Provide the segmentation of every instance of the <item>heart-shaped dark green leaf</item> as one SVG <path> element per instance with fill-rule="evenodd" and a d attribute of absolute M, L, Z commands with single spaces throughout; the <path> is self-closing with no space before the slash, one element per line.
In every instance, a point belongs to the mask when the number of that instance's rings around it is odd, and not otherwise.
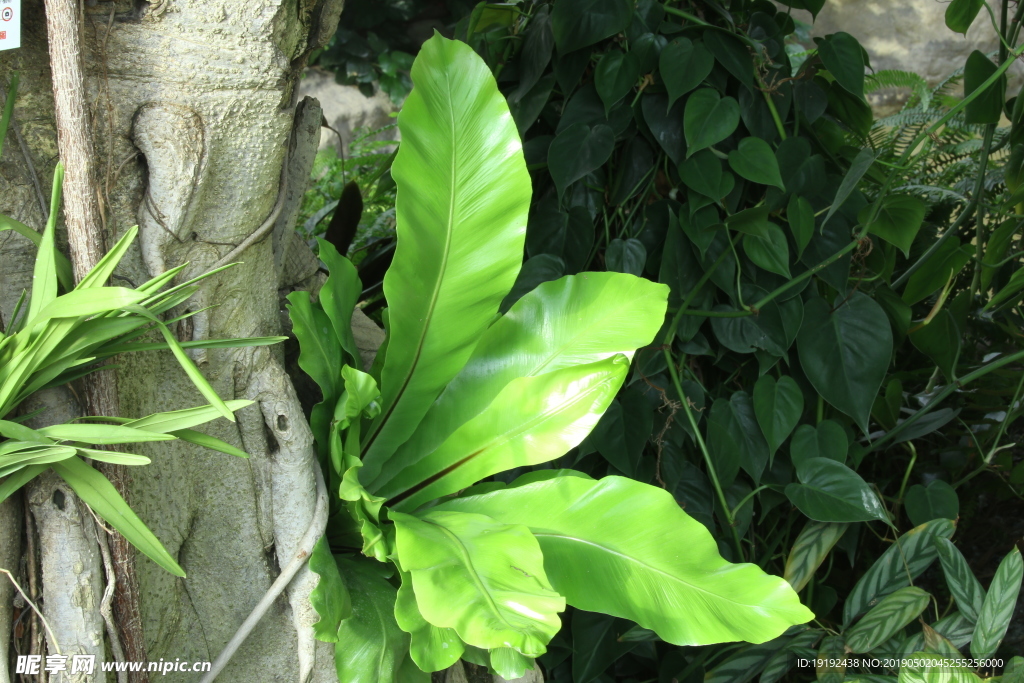
<path fill-rule="evenodd" d="M 1006 86 L 1006 78 L 1005 73 L 976 98 L 967 104 L 965 111 L 964 119 L 967 123 L 980 124 L 996 124 L 1002 116 Z M 997 71 L 997 66 L 982 52 L 975 50 L 967 58 L 964 71 L 964 91 L 965 97 L 972 94 L 989 78 Z"/>
<path fill-rule="evenodd" d="M 755 264 L 768 271 L 789 278 L 790 274 L 789 265 L 789 246 L 784 232 L 778 225 L 765 221 L 765 235 L 757 235 L 749 234 L 744 237 L 743 242 L 744 251 Z"/>
<path fill-rule="evenodd" d="M 721 161 L 709 150 L 704 149 L 687 158 L 679 167 L 680 177 L 689 188 L 705 196 L 716 200 L 720 200 L 719 190 L 723 173 Z"/>
<path fill-rule="evenodd" d="M 720 397 L 714 401 L 708 418 L 708 446 L 715 461 L 722 463 L 723 467 L 718 472 L 723 485 L 728 485 L 735 476 L 738 467 L 742 467 L 756 483 L 760 483 L 760 477 L 769 461 L 769 448 L 759 428 L 752 400 L 747 392 L 739 391 L 732 394 L 729 400 Z"/>
<path fill-rule="evenodd" d="M 807 424 L 801 425 L 793 435 L 790 447 L 790 454 L 791 462 L 796 466 L 812 458 L 828 458 L 845 464 L 849 446 L 847 435 L 839 424 L 831 420 L 824 420 L 815 426 Z"/>
<path fill-rule="evenodd" d="M 687 157 L 691 156 L 698 151 L 722 141 L 734 132 L 739 124 L 740 114 L 738 102 L 731 97 L 721 97 L 715 89 L 706 88 L 694 92 L 687 101 L 684 114 L 684 133 L 687 145 Z"/>
<path fill-rule="evenodd" d="M 797 247 L 797 258 L 802 257 L 804 250 L 814 234 L 815 221 L 813 209 L 809 202 L 804 198 L 794 193 L 791 197 L 787 209 L 787 219 Z"/>
<path fill-rule="evenodd" d="M 548 168 L 560 196 L 570 184 L 599 168 L 609 159 L 614 148 L 614 133 L 608 125 L 600 124 L 591 127 L 583 123 L 577 123 L 565 129 L 554 138 L 548 150 Z"/>
<path fill-rule="evenodd" d="M 609 271 L 624 273 L 640 276 L 646 261 L 646 249 L 641 241 L 633 238 L 623 239 L 616 238 L 610 242 L 605 255 L 607 267 Z"/>
<path fill-rule="evenodd" d="M 647 94 L 642 98 L 641 103 L 644 119 L 655 139 L 669 157 L 673 163 L 678 164 L 684 159 L 685 149 L 682 126 L 682 116 L 683 108 L 681 104 L 675 106 L 670 109 L 666 107 L 666 96 L 659 94 Z"/>
<path fill-rule="evenodd" d="M 796 467 L 799 483 L 788 484 L 785 491 L 787 497 L 806 516 L 814 520 L 824 522 L 849 522 L 879 520 L 887 523 L 888 518 L 883 505 L 869 485 L 854 471 L 831 458 L 810 458 Z"/>
<path fill-rule="evenodd" d="M 564 55 L 568 53 L 594 44 L 603 39 L 625 30 L 631 22 L 634 11 L 634 4 L 628 0 L 580 0 L 570 1 L 562 0 L 555 3 L 551 16 L 552 29 L 559 55 Z"/>
<path fill-rule="evenodd" d="M 730 152 L 728 158 L 730 166 L 738 175 L 752 182 L 777 187 L 781 190 L 785 190 L 781 176 L 777 159 L 769 144 L 760 138 L 748 137 L 741 140 L 736 150 Z"/>
<path fill-rule="evenodd" d="M 899 248 L 905 256 L 909 256 L 909 250 L 921 226 L 928 206 L 916 197 L 905 195 L 890 195 L 882 198 L 878 203 L 877 215 L 868 222 L 875 208 L 874 204 L 866 206 L 859 212 L 858 219 L 861 223 L 867 225 L 869 232 L 875 234 Z"/>
<path fill-rule="evenodd" d="M 756 382 L 753 392 L 753 405 L 758 424 L 767 441 L 770 453 L 774 454 L 795 427 L 803 410 L 804 401 L 802 392 L 792 377 L 784 376 L 777 380 L 770 375 L 764 375 Z"/>
<path fill-rule="evenodd" d="M 984 5 L 984 0 L 953 0 L 947 5 L 944 17 L 946 26 L 951 30 L 957 33 L 965 34 L 977 16 Z"/>
<path fill-rule="evenodd" d="M 709 30 L 704 33 L 705 43 L 717 62 L 739 81 L 750 89 L 754 89 L 753 61 L 751 53 L 741 41 L 726 31 Z"/>
<path fill-rule="evenodd" d="M 947 483 L 941 480 L 934 480 L 926 486 L 918 484 L 913 486 L 908 489 L 904 503 L 907 514 L 914 526 L 918 526 L 934 519 L 957 519 L 959 515 L 959 501 L 955 490 Z"/>
<path fill-rule="evenodd" d="M 941 243 L 936 250 L 910 278 L 902 294 L 902 298 L 905 303 L 912 305 L 919 302 L 940 289 L 971 260 L 974 254 L 974 247 L 968 244 L 961 245 L 960 241 L 954 237 Z"/>
<path fill-rule="evenodd" d="M 910 341 L 915 347 L 931 359 L 940 369 L 949 381 L 955 381 L 956 367 L 961 348 L 961 333 L 951 313 L 947 309 L 943 309 L 927 324 L 909 334 Z"/>
<path fill-rule="evenodd" d="M 817 40 L 819 56 L 826 67 L 840 85 L 850 93 L 858 98 L 863 99 L 865 71 L 864 54 L 863 49 L 857 40 L 849 33 L 838 32 Z"/>
<path fill-rule="evenodd" d="M 595 69 L 594 77 L 596 89 L 603 103 L 606 115 L 613 105 L 623 98 L 633 87 L 640 75 L 639 63 L 636 56 L 632 53 L 625 53 L 620 50 L 612 50 L 601 57 Z"/>
<path fill-rule="evenodd" d="M 885 376 L 892 351 L 892 334 L 888 319 L 881 307 L 864 293 L 854 292 L 834 312 L 823 298 L 815 298 L 806 304 L 803 324 L 798 337 L 798 349 L 801 365 L 812 385 L 825 400 L 854 419 L 866 434 L 871 406 Z"/>
<path fill-rule="evenodd" d="M 671 106 L 678 98 L 697 87 L 710 73 L 714 65 L 714 56 L 700 43 L 694 43 L 686 38 L 677 38 L 669 43 L 662 51 L 659 60 L 659 72 L 668 94 L 667 108 Z"/>

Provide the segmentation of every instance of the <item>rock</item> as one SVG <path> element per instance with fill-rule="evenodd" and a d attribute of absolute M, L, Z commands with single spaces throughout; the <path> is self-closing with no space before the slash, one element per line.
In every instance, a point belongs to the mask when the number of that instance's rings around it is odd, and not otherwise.
<path fill-rule="evenodd" d="M 873 70 L 894 69 L 913 72 L 923 77 L 934 87 L 964 65 L 967 57 L 975 49 L 987 54 L 998 49 L 998 40 L 987 12 L 983 9 L 966 35 L 954 33 L 945 26 L 944 14 L 949 3 L 923 0 L 896 3 L 879 0 L 828 0 L 813 25 L 812 36 L 821 36 L 841 31 L 853 34 L 868 52 Z M 890 106 L 905 101 L 905 96 L 893 98 L 892 93 L 879 93 L 868 100 L 877 108 L 881 106 L 891 112 Z M 1024 80 L 1024 69 L 1016 65 L 1011 68 L 1008 96 L 1015 94 Z M 809 12 L 793 10 L 793 17 L 810 24 L 811 18 Z M 997 21 L 999 9 L 996 5 Z"/>
<path fill-rule="evenodd" d="M 399 140 L 396 120 L 389 115 L 397 109 L 385 92 L 379 90 L 373 97 L 365 97 L 356 86 L 338 84 L 333 73 L 318 68 L 310 68 L 305 71 L 299 85 L 299 97 L 308 96 L 314 97 L 319 101 L 328 125 L 335 130 L 321 128 L 320 149 L 332 147 L 346 155 L 358 129 L 363 133 L 389 126 L 393 127 L 370 138 L 374 140 Z M 340 134 L 341 140 L 340 150 L 338 144 Z"/>

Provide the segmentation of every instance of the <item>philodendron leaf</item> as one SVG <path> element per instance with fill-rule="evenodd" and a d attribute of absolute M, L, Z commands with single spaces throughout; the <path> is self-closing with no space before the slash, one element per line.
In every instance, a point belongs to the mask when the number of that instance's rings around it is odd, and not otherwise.
<path fill-rule="evenodd" d="M 805 305 L 803 324 L 798 337 L 797 345 L 801 365 L 813 387 L 828 402 L 854 419 L 863 431 L 867 432 L 871 406 L 885 376 L 890 360 L 893 342 L 891 328 L 887 317 L 880 305 L 863 293 L 854 292 L 844 301 L 838 301 L 835 311 L 823 298 L 814 298 Z"/>
<path fill-rule="evenodd" d="M 907 585 L 930 566 L 938 554 L 932 540 L 938 538 L 949 538 L 954 532 L 953 522 L 949 520 L 934 520 L 905 533 L 881 555 L 856 584 L 844 603 L 843 620 L 846 625 L 883 597 Z"/>
<path fill-rule="evenodd" d="M 552 142 L 548 151 L 548 167 L 560 197 L 569 185 L 602 166 L 610 157 L 614 149 L 614 132 L 609 126 L 599 123 L 592 126 L 579 122 L 569 126 L 559 133 Z"/>
<path fill-rule="evenodd" d="M 1018 549 L 1015 546 L 999 565 L 986 594 L 975 626 L 971 646 L 971 652 L 974 657 L 980 659 L 994 657 L 1006 633 L 1016 605 L 1024 574 L 1024 562 Z"/>
<path fill-rule="evenodd" d="M 325 535 L 314 546 L 308 564 L 310 571 L 319 576 L 319 581 L 309 596 L 310 604 L 321 618 L 312 626 L 316 639 L 326 642 L 338 642 L 338 629 L 342 621 L 352 616 L 352 606 L 351 597 L 341 576 Z"/>
<path fill-rule="evenodd" d="M 411 576 L 408 572 L 401 572 L 401 582 L 395 604 L 395 617 L 400 628 L 410 634 L 410 656 L 420 669 L 427 672 L 440 671 L 453 665 L 463 654 L 465 646 L 454 629 L 435 626 L 424 619 L 417 604 Z"/>
<path fill-rule="evenodd" d="M 153 534 L 131 509 L 110 482 L 99 472 L 77 457 L 73 457 L 50 465 L 54 470 L 97 515 L 118 531 L 137 549 L 163 568 L 176 576 L 184 578 L 186 574 Z"/>
<path fill-rule="evenodd" d="M 781 190 L 785 190 L 775 154 L 767 142 L 759 138 L 753 137 L 747 137 L 740 141 L 736 150 L 731 151 L 728 156 L 729 165 L 738 175 L 752 182 L 767 185 L 775 186 Z"/>
<path fill-rule="evenodd" d="M 885 597 L 875 606 L 854 626 L 845 633 L 847 649 L 855 653 L 865 653 L 883 643 L 921 614 L 931 601 L 931 595 L 918 587 L 904 587 Z"/>
<path fill-rule="evenodd" d="M 513 468 L 543 463 L 559 457 L 578 444 L 591 432 L 621 386 L 629 367 L 629 360 L 622 354 L 598 362 L 566 368 L 538 376 L 518 378 L 506 385 L 485 410 L 459 428 L 434 451 L 403 471 L 377 493 L 390 499 L 394 509 L 411 510 L 436 498 L 459 491 L 487 476 Z"/>
<path fill-rule="evenodd" d="M 927 487 L 919 484 L 910 487 L 906 494 L 905 505 L 908 517 L 915 526 L 919 525 L 934 519 L 957 519 L 959 515 L 959 501 L 954 488 L 942 480 L 933 480 Z"/>
<path fill-rule="evenodd" d="M 335 664 L 339 683 L 404 683 L 399 671 L 408 658 L 409 636 L 398 627 L 394 613 L 396 590 L 372 565 L 381 566 L 370 560 L 347 560 L 338 558 L 338 567 L 349 588 L 352 602 L 352 616 L 342 621 L 338 630 L 338 639 L 335 649 Z"/>
<path fill-rule="evenodd" d="M 714 56 L 700 43 L 694 43 L 686 38 L 677 38 L 664 47 L 659 58 L 659 74 L 663 81 L 668 92 L 668 109 L 680 97 L 698 86 L 710 73 L 714 65 Z"/>
<path fill-rule="evenodd" d="M 391 170 L 398 189 L 398 242 L 394 258 L 383 282 L 389 307 L 390 339 L 381 379 L 382 413 L 371 426 L 364 457 L 364 479 L 370 482 L 399 445 L 406 441 L 439 393 L 464 365 L 483 331 L 491 324 L 501 302 L 512 286 L 521 267 L 531 187 L 519 136 L 506 104 L 487 65 L 467 44 L 434 36 L 422 46 L 411 72 L 414 87 L 398 116 L 402 143 Z"/>
<path fill-rule="evenodd" d="M 466 364 L 428 411 L 416 432 L 396 453 L 390 465 L 369 487 L 374 492 L 401 471 L 431 453 L 459 427 L 486 409 L 500 392 L 515 379 L 540 375 L 608 359 L 620 353 L 630 360 L 636 349 L 650 343 L 662 324 L 667 304 L 668 287 L 625 274 L 605 272 L 580 274 L 541 284 L 517 302 L 484 333 Z"/>
<path fill-rule="evenodd" d="M 785 490 L 786 495 L 801 512 L 813 520 L 824 522 L 850 522 L 879 520 L 888 523 L 888 516 L 879 498 L 866 482 L 854 471 L 840 462 L 824 457 L 814 457 L 801 462 L 797 467 L 797 475 L 800 483 L 789 484 Z"/>
<path fill-rule="evenodd" d="M 984 5 L 983 0 L 952 0 L 946 7 L 944 19 L 947 27 L 954 32 L 965 34 L 977 16 Z"/>
<path fill-rule="evenodd" d="M 767 373 L 757 381 L 753 390 L 753 405 L 758 424 L 768 443 L 770 454 L 774 453 L 790 434 L 798 422 L 803 410 L 803 394 L 793 377 L 784 376 L 777 380 Z"/>
<path fill-rule="evenodd" d="M 740 110 L 739 105 L 734 98 L 727 96 L 723 98 L 713 88 L 706 88 L 694 92 L 687 101 L 684 113 L 684 134 L 687 145 L 687 158 L 702 149 L 709 147 L 725 139 L 734 132 L 740 122 Z"/>
<path fill-rule="evenodd" d="M 633 480 L 613 476 L 596 481 L 575 477 L 558 477 L 517 487 L 447 501 L 432 509 L 482 513 L 502 523 L 527 525 L 541 544 L 547 575 L 553 587 L 577 608 L 630 619 L 675 645 L 695 645 L 739 640 L 760 643 L 776 637 L 791 626 L 814 618 L 785 581 L 766 574 L 753 564 L 730 564 L 720 557 L 716 543 L 704 526 L 687 515 L 668 492 Z"/>
<path fill-rule="evenodd" d="M 403 571 L 410 573 L 419 611 L 428 622 L 439 627 L 453 629 L 465 643 L 484 649 L 511 647 L 525 655 L 535 657 L 545 652 L 547 644 L 561 626 L 558 612 L 565 610 L 565 599 L 553 590 L 546 576 L 541 547 L 528 528 L 522 525 L 502 523 L 481 514 L 432 510 L 418 517 L 391 511 L 391 519 L 395 522 L 397 554 Z"/>
<path fill-rule="evenodd" d="M 899 248 L 905 256 L 909 256 L 909 250 L 922 224 L 928 207 L 921 199 L 907 195 L 887 195 L 878 201 L 877 213 L 874 204 L 865 206 L 858 214 L 858 220 L 867 226 L 869 232 L 875 234 Z M 874 212 L 874 219 L 870 218 Z"/>

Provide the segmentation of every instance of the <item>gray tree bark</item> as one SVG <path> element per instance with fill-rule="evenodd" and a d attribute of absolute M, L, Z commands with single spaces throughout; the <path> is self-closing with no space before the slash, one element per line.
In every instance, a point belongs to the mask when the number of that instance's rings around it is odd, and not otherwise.
<path fill-rule="evenodd" d="M 210 278 L 187 309 L 215 306 L 176 330 L 180 339 L 262 336 L 280 333 L 280 285 L 310 286 L 316 266 L 292 234 L 294 215 L 312 159 L 309 124 L 317 105 L 297 106 L 296 85 L 308 51 L 332 36 L 341 10 L 341 0 L 209 0 L 162 0 L 153 3 L 117 0 L 83 8 L 85 96 L 99 171 L 94 184 L 107 245 L 137 222 L 141 237 L 114 277 L 135 284 L 186 261 L 191 263 L 178 281 L 198 275 L 229 255 L 243 264 Z M 314 497 L 311 442 L 295 394 L 283 369 L 283 348 L 265 350 L 213 350 L 193 357 L 223 398 L 250 397 L 259 402 L 241 412 L 237 424 L 219 420 L 205 430 L 250 452 L 246 461 L 176 442 L 134 449 L 153 458 L 153 464 L 133 470 L 132 506 L 189 574 L 185 580 L 171 576 L 140 555 L 136 559 L 147 660 L 211 662 L 272 582 L 312 516 Z M 0 85 L 5 87 L 15 69 L 23 76 L 13 118 L 24 148 L 10 136 L 0 159 L 0 211 L 40 230 L 45 222 L 45 201 L 57 154 L 46 28 L 41 0 L 26 0 L 23 46 L 0 59 Z M 222 681 L 334 681 L 332 646 L 312 640 L 307 596 L 313 577 L 305 572 L 271 610 L 218 679 Z M 119 358 L 117 384 L 122 413 L 128 417 L 204 404 L 168 352 L 152 352 Z M 81 553 L 99 559 L 91 515 L 84 517 L 65 492 L 63 511 L 53 501 L 60 484 L 43 478 L 27 492 L 40 534 L 43 583 L 60 553 L 50 545 L 50 537 L 82 541 Z M 29 286 L 34 249 L 29 241 L 8 231 L 0 234 L 0 312 L 6 322 L 21 290 Z M 78 602 L 91 631 L 59 645 L 67 651 L 100 633 L 99 653 L 104 653 L 102 620 L 96 621 L 104 583 L 88 579 L 88 600 Z M 50 603 L 74 590 L 51 582 L 42 588 Z M 0 588 L 0 627 L 10 623 L 10 601 Z M 0 526 L 0 549 L 12 540 L 8 515 Z M 175 680 L 198 681 L 200 673 L 177 673 Z M 73 529 L 70 510 L 78 512 L 79 530 Z"/>

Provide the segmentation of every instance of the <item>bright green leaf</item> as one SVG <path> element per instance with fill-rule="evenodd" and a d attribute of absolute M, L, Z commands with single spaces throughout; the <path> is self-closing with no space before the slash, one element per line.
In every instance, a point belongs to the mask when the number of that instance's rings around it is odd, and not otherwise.
<path fill-rule="evenodd" d="M 448 501 L 433 509 L 478 512 L 505 523 L 528 525 L 540 543 L 548 576 L 554 588 L 576 608 L 630 619 L 655 632 L 665 641 L 683 646 L 740 640 L 761 643 L 777 636 L 791 626 L 813 618 L 786 582 L 750 564 L 731 565 L 720 557 L 716 543 L 703 525 L 689 517 L 667 491 L 613 475 L 597 482 L 577 477 L 560 477 L 518 487 Z"/>
<path fill-rule="evenodd" d="M 552 589 L 545 574 L 541 548 L 529 529 L 522 525 L 501 523 L 481 514 L 432 510 L 418 517 L 390 512 L 397 529 L 397 552 L 403 571 L 410 572 L 417 603 L 424 618 L 435 626 L 454 629 L 465 643 L 486 649 L 511 647 L 528 656 L 539 656 L 560 627 L 559 613 L 565 609 L 565 599 Z"/>
<path fill-rule="evenodd" d="M 315 545 L 308 561 L 309 570 L 319 576 L 318 583 L 309 596 L 310 604 L 320 617 L 312 626 L 316 639 L 326 642 L 338 642 L 338 630 L 341 622 L 352 615 L 352 603 L 350 594 L 341 576 L 325 534 Z"/>
<path fill-rule="evenodd" d="M 463 654 L 465 646 L 454 629 L 435 626 L 424 619 L 417 604 L 411 576 L 408 572 L 401 572 L 401 582 L 395 604 L 395 617 L 400 628 L 410 634 L 410 656 L 421 670 L 429 672 L 440 671 L 453 665 Z"/>

